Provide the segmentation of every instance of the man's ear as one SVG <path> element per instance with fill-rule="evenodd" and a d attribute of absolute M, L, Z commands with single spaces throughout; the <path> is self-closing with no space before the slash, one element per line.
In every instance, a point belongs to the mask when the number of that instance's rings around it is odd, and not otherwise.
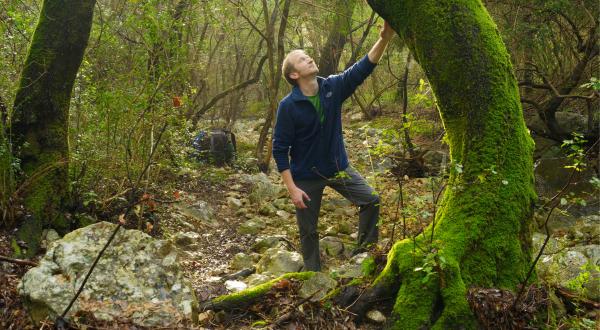
<path fill-rule="evenodd" d="M 288 75 L 291 79 L 295 80 L 299 78 L 300 77 L 298 72 L 292 72 Z"/>

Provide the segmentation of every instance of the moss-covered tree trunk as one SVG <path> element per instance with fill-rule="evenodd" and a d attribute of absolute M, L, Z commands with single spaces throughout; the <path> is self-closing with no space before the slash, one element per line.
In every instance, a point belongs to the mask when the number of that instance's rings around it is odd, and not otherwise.
<path fill-rule="evenodd" d="M 517 86 L 509 56 L 495 25 L 480 0 L 369 0 L 370 5 L 392 26 L 405 41 L 424 70 L 434 91 L 446 132 L 452 160 L 448 184 L 435 218 L 435 227 L 431 225 L 415 239 L 396 242 L 389 254 L 388 263 L 369 291 L 352 307 L 359 312 L 374 298 L 392 294 L 395 301 L 390 327 L 400 329 L 432 328 L 437 329 L 476 328 L 475 319 L 466 300 L 467 290 L 472 286 L 514 289 L 524 277 L 530 264 L 532 210 L 535 197 L 532 160 L 533 143 L 524 124 Z"/>
<path fill-rule="evenodd" d="M 37 250 L 41 229 L 46 226 L 64 231 L 69 227 L 60 211 L 68 191 L 68 122 L 69 106 L 73 85 L 87 45 L 91 27 L 95 0 L 45 0 L 43 4 L 21 76 L 11 119 L 11 138 L 15 155 L 21 160 L 21 165 L 24 175 L 21 182 L 27 184 L 24 193 L 24 204 L 29 214 L 16 236 L 29 244 L 27 251 L 21 254 L 30 255 Z"/>

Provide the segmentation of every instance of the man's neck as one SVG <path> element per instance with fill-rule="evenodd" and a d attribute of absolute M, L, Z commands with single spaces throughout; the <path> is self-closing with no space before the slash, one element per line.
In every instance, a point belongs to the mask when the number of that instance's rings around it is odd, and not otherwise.
<path fill-rule="evenodd" d="M 298 82 L 298 86 L 302 92 L 304 96 L 313 96 L 317 94 L 319 89 L 318 82 L 315 74 L 315 76 L 308 78 L 309 77 L 302 79 L 302 78 L 297 81 Z"/>

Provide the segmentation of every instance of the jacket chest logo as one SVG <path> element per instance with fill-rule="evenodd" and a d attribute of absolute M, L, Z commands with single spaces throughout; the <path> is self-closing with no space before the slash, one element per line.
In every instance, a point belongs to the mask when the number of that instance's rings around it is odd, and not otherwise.
<path fill-rule="evenodd" d="M 326 98 L 330 98 L 333 94 L 330 90 L 329 92 L 327 92 L 325 96 Z"/>

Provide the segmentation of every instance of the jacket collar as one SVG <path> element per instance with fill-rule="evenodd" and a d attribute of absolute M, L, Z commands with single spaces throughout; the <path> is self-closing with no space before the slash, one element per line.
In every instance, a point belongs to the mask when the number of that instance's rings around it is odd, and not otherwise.
<path fill-rule="evenodd" d="M 298 86 L 293 86 L 291 94 L 291 97 L 293 101 L 299 101 L 308 100 L 307 98 L 302 92 Z M 319 87 L 319 93 L 323 87 L 323 83 L 325 82 L 325 78 L 318 76 L 316 76 Z"/>

